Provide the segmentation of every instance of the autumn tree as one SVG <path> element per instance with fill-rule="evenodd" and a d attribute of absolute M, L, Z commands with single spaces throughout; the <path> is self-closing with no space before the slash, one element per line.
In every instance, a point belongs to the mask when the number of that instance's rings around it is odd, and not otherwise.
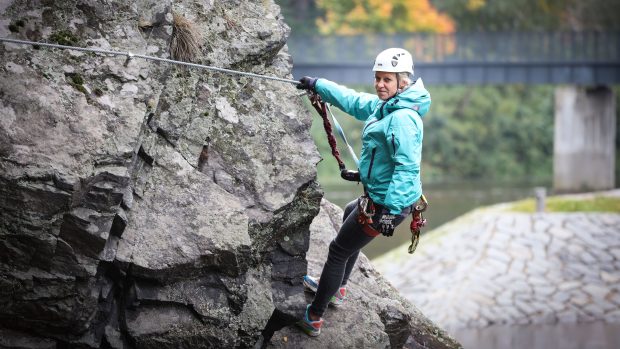
<path fill-rule="evenodd" d="M 324 16 L 318 18 L 316 23 L 320 32 L 327 35 L 332 34 L 350 35 L 372 33 L 424 32 L 433 33 L 450 33 L 454 31 L 454 24 L 450 17 L 436 10 L 428 0 L 348 0 L 338 1 L 316 0 L 317 9 L 324 11 Z"/>
<path fill-rule="evenodd" d="M 434 7 L 453 18 L 459 31 L 511 31 L 572 30 L 620 30 L 620 22 L 617 17 L 620 12 L 620 0 L 502 0 L 430 0 Z"/>

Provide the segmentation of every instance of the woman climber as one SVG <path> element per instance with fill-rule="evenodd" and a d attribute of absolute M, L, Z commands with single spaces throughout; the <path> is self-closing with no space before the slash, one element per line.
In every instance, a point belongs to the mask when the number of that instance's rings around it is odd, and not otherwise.
<path fill-rule="evenodd" d="M 356 179 L 362 182 L 365 194 L 347 205 L 344 211 L 343 223 L 335 239 L 330 243 L 328 255 L 319 280 L 307 275 L 303 279 L 304 286 L 315 294 L 312 303 L 307 306 L 304 317 L 298 324 L 309 336 L 319 336 L 323 322 L 323 315 L 328 305 L 341 306 L 346 298 L 346 284 L 361 249 L 380 233 L 391 237 L 396 226 L 402 222 L 422 195 L 420 171 L 423 131 L 422 117 L 427 113 L 431 103 L 430 93 L 425 89 L 421 79 L 413 81 L 413 62 L 411 54 L 402 48 L 390 48 L 378 54 L 373 67 L 376 95 L 357 92 L 325 79 L 306 77 L 301 78 L 297 88 L 311 91 L 317 94 L 326 102 L 330 103 L 359 120 L 365 122 L 362 134 L 362 150 Z"/>

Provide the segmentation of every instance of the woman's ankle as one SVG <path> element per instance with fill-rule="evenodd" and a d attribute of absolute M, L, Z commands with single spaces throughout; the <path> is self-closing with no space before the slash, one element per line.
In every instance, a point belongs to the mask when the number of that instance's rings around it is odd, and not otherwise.
<path fill-rule="evenodd" d="M 321 317 L 313 313 L 311 309 L 309 309 L 308 314 L 310 320 L 313 321 L 318 321 L 322 318 Z"/>

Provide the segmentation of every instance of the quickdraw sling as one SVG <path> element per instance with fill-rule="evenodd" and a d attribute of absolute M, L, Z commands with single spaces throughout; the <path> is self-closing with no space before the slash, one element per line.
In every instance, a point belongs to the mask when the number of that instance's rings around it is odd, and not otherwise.
<path fill-rule="evenodd" d="M 420 229 L 426 225 L 427 220 L 423 216 L 423 212 L 428 208 L 428 202 L 423 194 L 417 202 L 416 202 L 412 211 L 412 221 L 410 224 L 410 230 L 412 235 L 411 239 L 411 243 L 408 249 L 408 254 L 413 254 L 419 242 L 420 233 Z"/>

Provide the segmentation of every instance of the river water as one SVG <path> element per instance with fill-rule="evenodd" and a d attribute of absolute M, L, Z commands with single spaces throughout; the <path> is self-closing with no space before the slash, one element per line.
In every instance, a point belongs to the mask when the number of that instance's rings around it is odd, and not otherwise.
<path fill-rule="evenodd" d="M 547 324 L 502 326 L 496 325 L 478 329 L 464 329 L 456 330 L 450 333 L 466 348 L 487 349 L 520 349 L 524 348 L 533 349 L 616 349 L 620 343 L 620 323 L 607 323 L 599 321 L 589 323 L 569 324 Z"/>
<path fill-rule="evenodd" d="M 526 198 L 534 198 L 534 187 L 546 185 L 527 183 L 492 183 L 480 181 L 464 181 L 445 184 L 424 184 L 424 193 L 430 205 L 424 215 L 427 220 L 427 224 L 422 230 L 422 234 L 478 207 L 503 202 L 508 202 Z M 368 258 L 372 259 L 395 248 L 407 249 L 411 236 L 409 229 L 410 217 L 399 226 L 392 237 L 379 236 L 362 250 Z M 328 187 L 324 186 L 325 198 L 343 208 L 346 204 L 360 195 L 362 191 L 362 187 L 358 185 L 346 185 L 337 187 Z"/>

